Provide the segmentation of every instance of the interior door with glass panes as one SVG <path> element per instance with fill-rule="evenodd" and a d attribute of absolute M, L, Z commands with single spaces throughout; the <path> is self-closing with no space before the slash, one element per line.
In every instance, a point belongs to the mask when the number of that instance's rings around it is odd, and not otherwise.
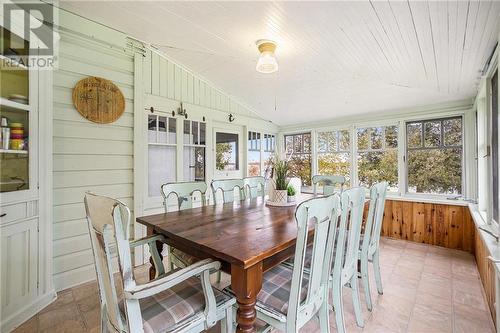
<path fill-rule="evenodd" d="M 167 113 L 156 111 L 148 116 L 148 198 L 161 198 L 161 185 L 170 182 L 174 182 L 178 180 L 176 169 L 177 161 L 177 128 L 179 119 L 170 117 Z"/>
<path fill-rule="evenodd" d="M 243 126 L 224 124 L 214 124 L 213 132 L 214 138 L 214 179 L 226 179 L 243 178 L 243 170 L 245 167 L 243 156 Z"/>
<path fill-rule="evenodd" d="M 183 181 L 205 181 L 206 173 L 206 123 L 203 121 L 192 119 L 185 119 L 183 122 L 183 164 L 182 168 L 183 172 Z"/>

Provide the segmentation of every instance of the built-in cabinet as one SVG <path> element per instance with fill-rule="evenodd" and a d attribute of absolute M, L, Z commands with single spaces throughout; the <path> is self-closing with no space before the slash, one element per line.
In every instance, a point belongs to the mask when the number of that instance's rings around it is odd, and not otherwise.
<path fill-rule="evenodd" d="M 36 69 L 29 69 L 19 63 L 15 68 L 6 65 L 7 60 L 4 56 L 0 70 L 0 115 L 2 130 L 0 150 L 0 265 L 0 314 L 1 322 L 0 331 L 7 333 L 53 300 L 55 296 L 51 284 L 49 263 L 46 256 L 50 251 L 45 248 L 51 244 L 47 240 L 51 233 L 44 209 L 40 210 L 41 205 L 46 204 L 47 198 L 40 202 L 40 195 L 49 188 L 45 175 L 48 171 L 46 167 L 46 155 L 40 159 L 40 145 L 46 143 L 42 136 L 47 134 L 47 127 L 40 131 L 40 124 L 48 121 L 41 114 L 41 107 L 49 97 L 43 87 L 51 73 Z M 2 55 L 10 51 L 4 49 Z M 8 47 L 5 42 L 1 47 Z"/>

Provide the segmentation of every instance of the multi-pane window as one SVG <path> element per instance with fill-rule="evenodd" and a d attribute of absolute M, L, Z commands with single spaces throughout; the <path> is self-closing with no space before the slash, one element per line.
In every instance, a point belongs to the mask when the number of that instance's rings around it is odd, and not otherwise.
<path fill-rule="evenodd" d="M 264 167 L 264 177 L 267 179 L 271 178 L 272 174 L 272 160 L 275 153 L 276 141 L 276 136 L 272 134 L 265 134 L 264 133 L 262 145 L 263 143 L 263 149 L 262 156 Z"/>
<path fill-rule="evenodd" d="M 415 121 L 406 123 L 407 171 L 407 192 L 414 193 L 453 194 L 457 195 L 462 193 L 462 175 L 463 171 L 462 167 L 463 163 L 462 132 L 462 117 L 453 117 L 435 120 Z"/>
<path fill-rule="evenodd" d="M 495 221 L 500 223 L 500 214 L 499 191 L 499 180 L 498 176 L 499 168 L 499 139 L 498 124 L 499 120 L 498 115 L 498 69 L 491 79 L 491 89 L 492 93 L 491 100 L 492 109 L 491 114 L 491 131 L 492 137 L 491 142 L 492 174 L 493 181 L 492 192 L 493 205 L 492 210 L 492 219 Z"/>
<path fill-rule="evenodd" d="M 300 178 L 303 186 L 311 186 L 311 133 L 302 133 L 301 134 L 285 135 L 285 149 L 287 158 L 290 158 L 289 163 L 289 172 L 290 176 Z"/>
<path fill-rule="evenodd" d="M 351 166 L 350 159 L 350 134 L 349 130 L 335 130 L 337 131 L 318 132 L 317 155 L 317 161 L 318 173 L 321 175 L 341 175 L 346 177 L 348 186 L 350 183 L 350 172 Z"/>
<path fill-rule="evenodd" d="M 183 179 L 186 181 L 205 181 L 205 161 L 206 139 L 206 124 L 202 122 L 190 120 L 184 120 L 183 127 L 183 172 Z"/>
<path fill-rule="evenodd" d="M 162 184 L 176 181 L 176 119 L 174 118 L 152 114 L 148 116 L 148 192 L 149 196 L 154 197 L 161 195 L 160 190 Z"/>
<path fill-rule="evenodd" d="M 216 156 L 215 154 L 216 162 L 216 170 L 221 171 L 234 171 L 239 170 L 239 138 L 238 134 L 232 133 L 220 132 L 216 132 Z"/>
<path fill-rule="evenodd" d="M 357 165 L 359 185 L 369 187 L 375 183 L 383 181 L 387 181 L 389 186 L 389 191 L 398 192 L 398 126 L 387 126 L 358 128 L 356 132 L 357 136 Z"/>
<path fill-rule="evenodd" d="M 248 162 L 247 167 L 247 176 L 260 176 L 261 172 L 261 133 L 257 132 L 249 131 L 248 134 L 248 151 L 247 158 Z"/>

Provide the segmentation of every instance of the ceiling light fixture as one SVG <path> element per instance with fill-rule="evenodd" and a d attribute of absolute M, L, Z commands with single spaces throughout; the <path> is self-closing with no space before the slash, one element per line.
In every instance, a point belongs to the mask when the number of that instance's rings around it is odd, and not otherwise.
<path fill-rule="evenodd" d="M 256 68 L 258 72 L 267 74 L 275 72 L 278 70 L 278 65 L 277 60 L 274 53 L 276 48 L 276 43 L 272 41 L 268 40 L 257 40 L 256 43 L 260 53 L 260 56 L 257 63 Z"/>

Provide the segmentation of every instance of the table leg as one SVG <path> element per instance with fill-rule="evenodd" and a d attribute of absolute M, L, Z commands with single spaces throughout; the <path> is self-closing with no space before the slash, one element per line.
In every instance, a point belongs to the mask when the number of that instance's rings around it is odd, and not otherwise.
<path fill-rule="evenodd" d="M 231 287 L 236 296 L 238 305 L 237 316 L 237 332 L 251 333 L 255 332 L 256 311 L 255 307 L 257 296 L 261 289 L 262 285 L 262 262 L 245 269 L 235 265 L 231 265 Z"/>
<path fill-rule="evenodd" d="M 149 272 L 149 276 L 150 280 L 151 280 L 155 279 L 156 275 L 156 271 L 155 266 L 151 255 L 149 261 L 151 265 Z M 162 252 L 163 248 L 163 243 L 158 241 L 156 242 L 156 246 L 160 259 L 163 260 Z M 150 236 L 154 234 L 155 234 L 155 232 L 153 228 L 149 227 L 147 227 L 147 235 Z"/>

